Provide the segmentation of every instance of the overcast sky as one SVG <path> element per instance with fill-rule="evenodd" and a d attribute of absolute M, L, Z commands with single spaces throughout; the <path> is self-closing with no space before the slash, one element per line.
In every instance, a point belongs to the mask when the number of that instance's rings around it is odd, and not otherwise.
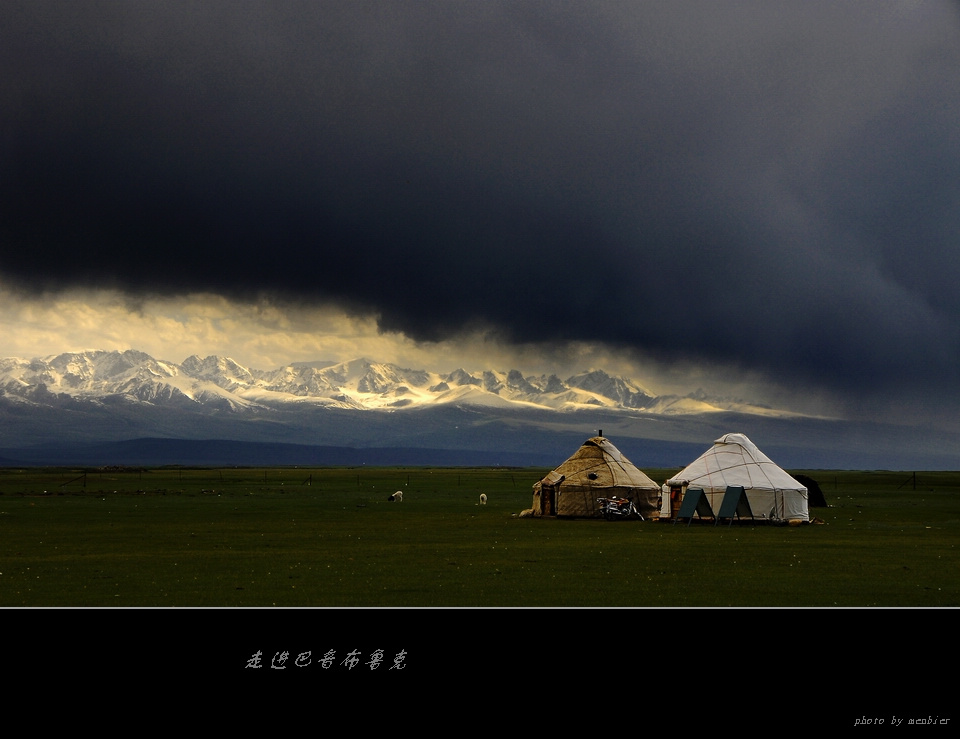
<path fill-rule="evenodd" d="M 599 365 L 661 391 L 715 387 L 837 413 L 958 417 L 960 389 L 960 5 L 942 0 L 579 2 L 215 2 L 30 2 L 0 3 L 0 356 L 34 356 L 85 349 L 138 348 L 170 361 L 216 353 L 265 370 L 293 361 L 369 357 L 428 369 L 485 368 L 572 372 Z"/>

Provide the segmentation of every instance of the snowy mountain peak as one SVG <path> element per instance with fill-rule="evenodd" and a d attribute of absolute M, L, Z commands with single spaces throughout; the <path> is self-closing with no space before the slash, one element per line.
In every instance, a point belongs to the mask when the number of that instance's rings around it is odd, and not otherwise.
<path fill-rule="evenodd" d="M 567 385 L 616 401 L 617 404 L 626 408 L 648 408 L 655 399 L 654 395 L 632 381 L 621 377 L 612 377 L 602 370 L 591 370 L 571 377 L 567 381 Z"/>
<path fill-rule="evenodd" d="M 706 398 L 701 391 L 681 399 L 677 396 L 655 397 L 634 381 L 595 369 L 561 380 L 557 375 L 525 376 L 518 370 L 469 372 L 461 368 L 444 375 L 361 358 L 342 363 L 302 362 L 271 370 L 248 369 L 228 357 L 192 355 L 179 364 L 155 359 L 138 350 L 71 353 L 28 360 L 14 358 L 0 359 L 0 395 L 34 403 L 49 403 L 54 397 L 100 402 L 113 396 L 151 404 L 186 403 L 211 409 L 252 410 L 295 403 L 361 410 L 396 410 L 436 405 L 518 407 L 557 411 L 593 408 L 660 415 L 714 412 L 728 410 L 776 415 L 780 412 L 743 403 Z"/>
<path fill-rule="evenodd" d="M 207 380 L 222 388 L 231 390 L 251 384 L 255 379 L 253 373 L 230 358 L 213 355 L 202 359 L 196 354 L 184 360 L 180 367 L 183 373 L 199 380 Z"/>
<path fill-rule="evenodd" d="M 443 380 L 450 385 L 476 385 L 478 386 L 482 384 L 481 380 L 471 375 L 461 368 L 459 368 L 448 374 Z"/>

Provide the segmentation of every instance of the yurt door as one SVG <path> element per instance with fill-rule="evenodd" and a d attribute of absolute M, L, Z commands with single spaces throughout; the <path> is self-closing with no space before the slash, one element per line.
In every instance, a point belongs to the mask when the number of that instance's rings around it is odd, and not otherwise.
<path fill-rule="evenodd" d="M 554 505 L 554 499 L 555 487 L 548 485 L 543 485 L 541 491 L 541 501 L 542 515 L 553 515 Z"/>
<path fill-rule="evenodd" d="M 674 518 L 677 514 L 679 512 L 683 497 L 683 490 L 682 486 L 671 486 L 670 491 L 669 503 L 670 509 L 668 514 L 668 518 Z"/>

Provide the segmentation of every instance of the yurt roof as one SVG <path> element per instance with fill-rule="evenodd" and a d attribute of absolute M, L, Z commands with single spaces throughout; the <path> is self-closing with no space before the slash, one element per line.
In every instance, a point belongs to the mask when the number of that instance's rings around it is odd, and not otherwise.
<path fill-rule="evenodd" d="M 577 484 L 585 486 L 659 489 L 659 485 L 637 467 L 612 443 L 606 437 L 598 436 L 586 440 L 576 452 L 552 472 L 552 476 L 563 475 L 566 485 Z"/>
<path fill-rule="evenodd" d="M 666 481 L 666 486 L 686 484 L 691 488 L 724 489 L 728 486 L 742 486 L 746 489 L 769 490 L 806 490 L 806 488 L 771 460 L 743 433 L 728 433 L 714 441 L 714 445 L 683 470 Z"/>

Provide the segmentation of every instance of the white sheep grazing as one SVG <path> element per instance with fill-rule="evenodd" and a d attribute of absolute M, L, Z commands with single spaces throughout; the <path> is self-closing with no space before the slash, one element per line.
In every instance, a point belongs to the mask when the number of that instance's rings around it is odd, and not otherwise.
<path fill-rule="evenodd" d="M 389 500 L 393 502 L 402 502 L 403 496 L 402 491 L 397 490 L 393 495 L 389 496 Z"/>
<path fill-rule="evenodd" d="M 487 496 L 485 493 L 481 493 L 480 496 L 480 505 L 485 505 L 487 502 Z"/>

